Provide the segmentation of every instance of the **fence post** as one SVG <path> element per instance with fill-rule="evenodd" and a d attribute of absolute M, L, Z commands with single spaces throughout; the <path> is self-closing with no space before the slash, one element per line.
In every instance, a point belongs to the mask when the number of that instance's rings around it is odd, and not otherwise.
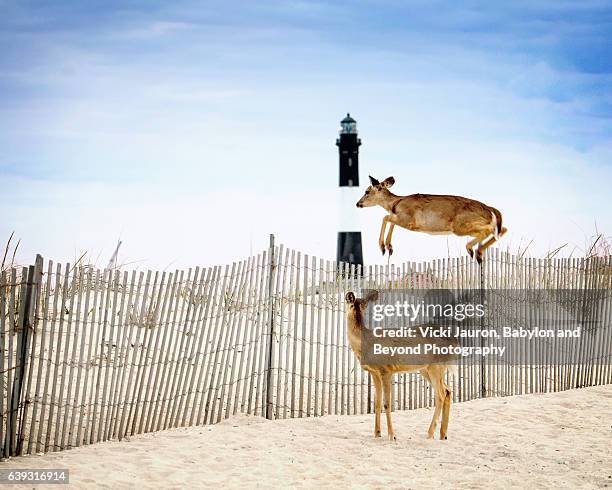
<path fill-rule="evenodd" d="M 22 269 L 21 288 L 18 317 L 14 328 L 14 332 L 17 336 L 17 344 L 15 354 L 15 366 L 14 370 L 12 390 L 9 403 L 9 413 L 7 421 L 6 440 L 7 446 L 4 453 L 8 456 L 12 456 L 17 455 L 16 446 L 18 431 L 18 415 L 20 404 L 20 398 L 22 390 L 24 354 L 24 342 L 25 338 L 24 329 L 27 334 L 27 328 L 24 328 L 25 320 L 28 312 L 31 293 L 30 286 L 34 271 L 32 266 Z M 18 286 L 15 283 L 13 287 Z"/>
<path fill-rule="evenodd" d="M 10 404 L 10 413 L 7 423 L 7 442 L 9 455 L 19 455 L 22 450 L 24 424 L 27 411 L 22 405 L 23 386 L 27 369 L 29 340 L 31 336 L 30 330 L 34 328 L 34 310 L 31 305 L 36 304 L 38 289 L 35 284 L 42 270 L 42 258 L 39 254 L 36 259 L 36 265 L 28 267 L 24 293 L 20 316 L 16 328 L 18 337 L 14 378 Z M 21 407 L 21 417 L 17 416 Z"/>
<path fill-rule="evenodd" d="M 274 272 L 276 268 L 274 235 L 270 233 L 269 252 L 268 281 L 267 285 L 268 295 L 268 336 L 266 362 L 266 408 L 265 413 L 266 418 L 271 420 L 274 416 L 273 411 L 273 388 L 272 384 L 273 376 L 272 372 L 273 360 L 273 349 L 275 318 L 273 291 L 273 284 Z"/>
<path fill-rule="evenodd" d="M 33 268 L 33 276 L 28 278 L 28 290 L 26 298 L 26 310 L 22 325 L 22 332 L 24 336 L 22 362 L 23 368 L 21 374 L 21 388 L 20 399 L 23 395 L 24 383 L 27 375 L 28 382 L 25 393 L 25 398 L 22 405 L 22 411 L 18 433 L 17 446 L 17 455 L 21 455 L 23 450 L 23 445 L 25 434 L 25 427 L 27 420 L 28 411 L 31 401 L 29 398 L 32 372 L 28 371 L 35 367 L 29 362 L 30 343 L 33 351 L 35 344 L 36 325 L 38 318 L 37 314 L 41 292 L 41 287 L 43 268 L 43 259 L 41 255 L 37 254 Z M 32 420 L 31 431 L 36 421 Z"/>
<path fill-rule="evenodd" d="M 481 379 L 480 396 L 481 398 L 485 398 L 487 389 L 486 368 L 485 356 L 480 355 L 480 375 Z M 485 270 L 482 261 L 479 265 L 480 271 L 480 304 L 484 306 L 485 300 Z M 484 347 L 485 342 L 484 337 L 480 334 L 480 342 L 481 352 Z M 484 327 L 484 315 L 480 319 L 480 328 L 481 334 Z M 486 260 L 488 261 L 491 254 L 487 254 Z"/>

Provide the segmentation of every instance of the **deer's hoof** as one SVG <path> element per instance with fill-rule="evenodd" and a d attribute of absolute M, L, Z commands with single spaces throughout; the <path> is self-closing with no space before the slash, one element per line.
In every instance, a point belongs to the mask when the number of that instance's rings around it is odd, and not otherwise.
<path fill-rule="evenodd" d="M 477 253 L 476 256 L 476 260 L 479 265 L 481 265 L 483 261 L 483 259 L 482 255 Z"/>
<path fill-rule="evenodd" d="M 392 441 L 397 441 L 397 438 L 395 434 L 389 434 L 389 440 Z"/>
<path fill-rule="evenodd" d="M 471 259 L 472 258 L 473 260 L 474 256 L 474 253 L 472 249 L 467 249 L 467 251 Z"/>
<path fill-rule="evenodd" d="M 376 438 L 380 438 L 381 436 L 381 432 L 379 431 L 375 431 L 374 437 Z"/>
<path fill-rule="evenodd" d="M 389 255 L 392 255 L 393 253 L 393 248 L 390 244 L 387 248 Z"/>

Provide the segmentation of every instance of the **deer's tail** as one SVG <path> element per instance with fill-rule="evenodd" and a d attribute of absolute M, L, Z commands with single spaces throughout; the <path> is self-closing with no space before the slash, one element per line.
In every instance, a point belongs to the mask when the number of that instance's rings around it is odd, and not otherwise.
<path fill-rule="evenodd" d="M 499 210 L 498 210 L 494 208 L 490 207 L 490 210 L 492 214 L 494 230 L 494 236 L 497 241 L 500 237 L 500 236 L 502 229 L 502 216 Z"/>

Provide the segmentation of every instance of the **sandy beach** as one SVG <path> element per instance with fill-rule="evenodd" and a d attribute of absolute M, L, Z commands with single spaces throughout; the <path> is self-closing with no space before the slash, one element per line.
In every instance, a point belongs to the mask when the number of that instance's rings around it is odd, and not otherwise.
<path fill-rule="evenodd" d="M 177 429 L 134 437 L 128 441 L 103 443 L 58 453 L 17 458 L 0 463 L 0 468 L 69 468 L 71 488 L 171 488 L 194 487 L 207 488 L 274 487 L 441 488 L 612 488 L 612 385 L 554 393 L 484 399 L 453 405 L 448 441 L 426 440 L 425 435 L 431 412 L 428 408 L 394 413 L 398 442 L 372 438 L 373 416 L 329 416 L 316 418 L 270 421 L 257 417 L 240 415 L 213 426 Z"/>

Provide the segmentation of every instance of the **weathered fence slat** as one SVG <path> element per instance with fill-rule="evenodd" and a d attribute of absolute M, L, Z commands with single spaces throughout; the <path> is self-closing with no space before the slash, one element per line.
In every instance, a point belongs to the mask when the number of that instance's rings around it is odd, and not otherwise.
<path fill-rule="evenodd" d="M 119 348 L 119 335 L 120 324 L 117 324 L 118 320 L 118 316 L 122 310 L 119 295 L 122 290 L 122 286 L 120 282 L 120 270 L 110 271 L 109 278 L 112 282 L 112 296 L 110 312 L 105 312 L 106 316 L 110 316 L 110 324 L 108 340 L 104 336 L 102 340 L 108 347 L 106 358 L 106 371 L 103 384 L 101 411 L 99 421 L 99 426 L 100 440 L 104 441 L 108 439 L 110 430 L 110 422 L 114 409 L 112 401 L 116 375 L 116 359 Z M 103 408 L 106 407 L 106 415 Z M 114 335 L 116 330 L 117 336 Z"/>
<path fill-rule="evenodd" d="M 249 257 L 246 266 L 244 282 L 242 286 L 238 306 L 236 325 L 236 337 L 233 343 L 233 354 L 231 362 L 230 384 L 228 388 L 227 400 L 226 405 L 225 418 L 229 418 L 230 414 L 237 414 L 240 389 L 242 378 L 242 370 L 245 353 L 245 349 L 248 349 L 247 338 L 247 329 L 244 324 L 248 321 L 248 307 L 250 295 L 254 270 L 254 257 Z"/>
<path fill-rule="evenodd" d="M 60 400 L 56 400 L 56 389 L 58 385 L 58 379 L 64 379 L 59 374 L 61 366 L 61 360 L 63 328 L 66 307 L 65 304 L 70 276 L 70 264 L 66 263 L 64 270 L 64 279 L 61 294 L 60 310 L 56 312 L 59 317 L 57 336 L 56 343 L 55 351 L 52 355 L 50 347 L 50 364 L 53 369 L 53 373 L 50 380 L 51 384 L 51 395 L 50 406 L 45 444 L 45 452 L 49 451 L 49 446 L 51 442 L 51 435 L 53 431 L 53 420 L 54 410 L 56 406 L 59 414 L 62 402 L 60 394 Z M 58 278 L 58 287 L 55 295 L 59 295 L 59 283 L 61 270 L 59 263 L 57 272 Z M 57 434 L 53 440 L 54 444 L 52 448 L 53 452 L 57 450 Z M 56 421 L 55 426 L 57 431 L 58 426 Z"/>
<path fill-rule="evenodd" d="M 89 307 L 92 285 L 92 271 L 87 271 L 86 276 L 87 278 L 85 286 L 86 290 L 84 306 L 81 312 L 82 316 L 81 328 L 83 333 L 79 353 L 79 362 L 75 387 L 74 405 L 70 425 L 70 432 L 75 438 L 75 447 L 80 445 L 79 435 L 80 433 L 80 426 L 77 427 L 77 431 L 75 433 L 75 423 L 77 420 L 77 413 L 81 407 L 80 414 L 83 413 L 83 406 L 85 402 L 86 384 L 81 392 L 81 383 L 83 372 L 83 364 L 89 364 L 89 358 L 85 356 L 85 345 L 91 344 L 91 340 L 86 338 L 89 332 L 88 323 Z M 68 446 L 73 447 L 71 440 L 69 438 Z M 80 416 L 78 424 L 82 423 Z"/>
<path fill-rule="evenodd" d="M 63 420 L 57 425 L 62 427 L 61 431 L 60 446 L 61 450 L 67 448 L 66 443 L 66 437 L 70 408 L 71 406 L 70 401 L 72 393 L 74 365 L 75 352 L 78 348 L 78 321 L 81 303 L 81 296 L 80 291 L 83 279 L 83 269 L 75 267 L 74 272 L 70 303 L 69 309 L 70 309 L 68 325 L 66 337 L 66 345 L 62 379 L 62 387 L 66 378 L 66 370 L 69 366 L 67 389 L 63 410 Z M 60 393 L 60 399 L 64 400 L 64 398 Z"/>
<path fill-rule="evenodd" d="M 307 362 L 308 368 L 307 383 L 306 414 L 307 418 L 311 416 L 313 385 L 315 379 L 313 376 L 313 371 L 315 344 L 316 340 L 315 339 L 316 332 L 315 327 L 315 322 L 316 310 L 315 306 L 316 288 L 316 275 L 317 271 L 316 262 L 316 257 L 311 257 L 310 276 L 311 277 L 309 290 L 310 292 L 309 307 L 309 322 L 308 341 L 306 344 L 308 347 L 308 357 Z"/>
<path fill-rule="evenodd" d="M 117 345 L 117 355 L 123 358 L 123 367 L 119 374 L 117 382 L 118 399 L 115 409 L 110 413 L 113 419 L 112 426 L 109 430 L 112 437 L 117 437 L 121 438 L 124 436 L 119 431 L 120 420 L 126 405 L 125 400 L 125 395 L 127 392 L 127 386 L 124 391 L 126 372 L 129 366 L 128 362 L 131 343 L 132 326 L 133 326 L 131 310 L 132 310 L 132 299 L 135 293 L 138 296 L 142 283 L 142 275 L 136 280 L 137 274 L 134 270 L 129 278 L 129 287 L 126 286 L 122 293 L 118 322 L 123 326 L 121 340 Z"/>
<path fill-rule="evenodd" d="M 275 399 L 276 403 L 275 413 L 274 417 L 279 418 L 282 410 L 281 387 L 285 385 L 287 369 L 287 364 L 283 362 L 283 349 L 288 352 L 289 348 L 285 346 L 288 342 L 289 338 L 283 322 L 285 307 L 285 299 L 287 295 L 286 289 L 287 283 L 290 250 L 286 249 L 284 258 L 282 263 L 281 272 L 278 277 L 275 300 L 275 320 L 277 324 L 278 339 L 276 359 L 278 359 L 276 367 L 277 374 Z M 280 278 L 282 272 L 282 282 Z"/>
<path fill-rule="evenodd" d="M 6 370 L 5 366 L 6 338 L 6 293 L 11 285 L 7 280 L 5 271 L 1 269 L 0 274 L 0 387 L 2 391 L 0 394 L 0 443 L 2 446 L 0 449 L 0 457 L 4 457 L 5 424 L 6 420 L 5 413 L 5 396 L 8 391 L 4 389 L 5 383 L 5 374 Z M 10 373 L 6 375 L 9 377 Z"/>
<path fill-rule="evenodd" d="M 198 311 L 201 306 L 197 300 L 202 294 L 202 290 L 205 285 L 205 269 L 199 275 L 200 269 L 196 268 L 192 284 L 188 295 L 186 295 L 187 307 L 184 319 L 181 323 L 183 330 L 179 350 L 179 360 L 176 365 L 171 392 L 172 403 L 169 407 L 169 427 L 178 427 L 177 405 L 179 408 L 184 397 L 181 392 L 183 383 L 185 380 L 185 372 L 186 366 L 190 361 L 192 346 L 195 342 L 194 326 Z M 183 358 L 179 369 L 180 353 L 182 353 Z"/>
<path fill-rule="evenodd" d="M 153 347 L 153 354 L 151 358 L 151 364 L 145 390 L 148 397 L 148 408 L 144 417 L 146 403 L 143 407 L 143 415 L 138 429 L 138 433 L 149 432 L 155 415 L 154 409 L 159 398 L 160 390 L 158 384 L 159 374 L 162 367 L 163 351 L 162 346 L 166 345 L 167 332 L 172 328 L 170 321 L 172 310 L 172 302 L 179 284 L 179 270 L 169 274 L 164 290 L 164 299 L 158 317 L 158 323 L 155 328 L 156 330 L 155 343 Z M 158 344 L 161 336 L 161 346 Z"/>
<path fill-rule="evenodd" d="M 282 365 L 283 331 L 282 321 L 283 315 L 283 299 L 285 292 L 286 269 L 287 265 L 288 253 L 282 244 L 278 246 L 278 259 L 276 275 L 276 282 L 273 299 L 271 304 L 272 324 L 271 332 L 273 333 L 272 339 L 274 352 L 272 353 L 269 366 L 271 373 L 267 385 L 267 390 L 270 394 L 269 401 L 269 406 L 273 413 L 269 418 L 279 418 L 280 408 L 280 388 L 283 378 Z M 282 256 L 285 251 L 285 257 Z"/>
<path fill-rule="evenodd" d="M 132 386 L 132 378 L 138 346 L 138 340 L 133 338 L 134 329 L 139 330 L 140 326 L 141 314 L 143 310 L 147 295 L 150 278 L 150 271 L 147 275 L 146 281 L 144 272 L 139 272 L 135 295 L 132 296 L 133 286 L 130 290 L 130 295 L 127 307 L 125 320 L 127 333 L 125 347 L 125 355 L 122 384 L 126 387 L 123 395 L 124 399 L 122 405 L 121 416 L 117 415 L 115 422 L 117 425 L 117 435 L 120 440 L 127 435 L 125 428 L 126 418 L 126 414 L 131 408 L 129 393 Z M 143 294 L 140 309 L 137 307 L 143 282 L 145 286 Z"/>
<path fill-rule="evenodd" d="M 264 388 L 262 394 L 262 409 L 267 419 L 273 419 L 273 400 L 274 388 L 273 384 L 274 376 L 274 371 L 273 366 L 274 360 L 275 324 L 276 320 L 275 313 L 275 284 L 276 280 L 280 275 L 280 270 L 279 266 L 282 262 L 282 247 L 277 251 L 275 247 L 274 239 L 274 235 L 270 235 L 269 258 L 269 263 L 267 271 L 267 294 L 266 309 L 267 313 L 266 318 L 266 349 L 264 375 Z M 279 287 L 277 283 L 276 289 Z"/>
<path fill-rule="evenodd" d="M 38 365 L 36 353 L 36 345 L 38 330 L 38 319 L 39 303 L 41 294 L 43 270 L 43 258 L 39 255 L 37 255 L 33 269 L 33 275 L 28 285 L 29 293 L 29 298 L 27 298 L 26 314 L 24 326 L 24 335 L 26 335 L 26 340 L 24 348 L 23 369 L 23 375 L 25 391 L 20 402 L 22 405 L 22 411 L 19 428 L 18 445 L 17 454 L 21 455 L 24 451 L 24 444 L 27 431 L 28 433 L 28 443 L 36 424 L 35 418 L 28 424 L 28 412 L 32 404 L 30 393 L 31 393 L 33 379 Z M 29 452 L 29 445 L 27 449 Z"/>
<path fill-rule="evenodd" d="M 223 402 L 225 391 L 226 376 L 229 370 L 227 367 L 227 361 L 231 349 L 233 336 L 235 331 L 235 323 L 234 321 L 239 304 L 238 297 L 243 286 L 246 266 L 246 262 L 242 261 L 238 265 L 230 295 L 227 302 L 226 309 L 230 311 L 226 316 L 227 321 L 224 329 L 221 356 L 219 366 L 224 367 L 218 373 L 213 400 L 213 404 L 211 412 L 211 421 L 220 422 L 223 414 Z M 217 402 L 220 404 L 217 408 Z"/>
<path fill-rule="evenodd" d="M 206 275 L 202 274 L 202 283 L 194 300 L 197 302 L 197 321 L 191 325 L 192 345 L 192 349 L 188 359 L 189 367 L 184 377 L 185 383 L 184 390 L 187 392 L 182 395 L 178 413 L 183 413 L 180 425 L 184 425 L 188 414 L 191 400 L 191 396 L 194 388 L 193 383 L 202 347 L 202 344 L 205 333 L 204 323 L 209 303 L 208 299 L 212 288 L 212 283 L 211 276 L 214 280 L 216 268 L 207 268 Z M 185 401 L 185 406 L 184 411 L 182 408 L 183 401 Z M 177 413 L 177 418 L 176 425 L 179 426 Z M 156 342 L 155 350 L 157 350 L 157 340 Z M 192 407 L 192 414 L 195 408 L 195 407 Z"/>
<path fill-rule="evenodd" d="M 114 353 L 112 361 L 112 370 L 109 399 L 110 408 L 107 412 L 107 419 L 105 422 L 104 441 L 115 436 L 114 425 L 118 412 L 121 372 L 117 374 L 121 360 L 121 355 L 125 348 L 125 334 L 124 321 L 127 316 L 125 313 L 126 305 L 126 292 L 128 288 L 128 272 L 124 271 L 121 283 L 119 283 L 119 275 L 116 275 L 116 292 L 120 295 L 119 299 L 115 294 L 114 303 L 114 309 L 116 310 L 119 303 L 118 310 L 113 313 L 113 321 L 117 321 L 116 337 L 114 343 Z"/>
<path fill-rule="evenodd" d="M 148 270 L 138 326 L 134 349 L 135 351 L 133 358 L 135 360 L 138 353 L 138 358 L 135 365 L 136 367 L 130 371 L 130 376 L 128 386 L 132 384 L 132 379 L 131 375 L 135 370 L 135 379 L 130 400 L 130 408 L 128 416 L 126 420 L 125 434 L 134 435 L 139 412 L 142 389 L 141 379 L 144 374 L 146 357 L 148 350 L 148 344 L 151 331 L 153 326 L 150 321 L 151 316 L 155 317 L 155 311 L 153 299 L 156 295 L 157 291 L 159 276 L 158 272 L 155 273 L 152 285 L 150 282 L 152 272 Z M 151 286 L 151 294 L 147 293 Z"/>
<path fill-rule="evenodd" d="M 250 341 L 249 356 L 247 359 L 247 367 L 250 361 L 250 369 L 245 381 L 242 398 L 243 400 L 242 405 L 246 407 L 246 414 L 252 414 L 252 403 L 257 397 L 256 385 L 258 381 L 258 368 L 257 360 L 258 348 L 261 336 L 258 328 L 261 316 L 261 294 L 264 282 L 264 271 L 266 267 L 266 252 L 257 256 L 255 281 L 252 302 L 251 319 L 248 326 L 251 332 Z M 253 414 L 256 409 L 256 402 L 253 410 Z"/>
<path fill-rule="evenodd" d="M 150 414 L 148 422 L 146 425 L 146 432 L 159 430 L 161 424 L 165 393 L 164 387 L 170 385 L 165 382 L 168 370 L 167 366 L 169 361 L 173 343 L 174 335 L 177 331 L 176 322 L 180 293 L 183 283 L 184 275 L 184 271 L 175 273 L 174 281 L 171 288 L 168 300 L 167 313 L 165 320 L 160 326 L 163 330 L 161 343 L 164 347 L 164 351 L 160 352 L 158 362 L 159 364 L 155 374 L 154 389 L 151 402 L 148 413 Z"/>
<path fill-rule="evenodd" d="M 215 419 L 217 396 L 221 374 L 221 368 L 223 359 L 225 352 L 224 348 L 227 342 L 228 329 L 228 312 L 231 308 L 231 303 L 234 293 L 234 288 L 236 284 L 237 274 L 237 263 L 233 262 L 229 276 L 226 268 L 226 275 L 219 299 L 220 317 L 218 324 L 215 327 L 217 334 L 215 345 L 215 349 L 211 358 L 210 371 L 210 379 L 208 385 L 208 389 L 205 408 L 204 423 L 211 423 Z"/>
<path fill-rule="evenodd" d="M 96 333 L 96 338 L 94 346 L 94 352 L 95 358 L 99 360 L 95 365 L 95 388 L 91 394 L 93 397 L 93 406 L 90 421 L 90 443 L 100 442 L 100 422 L 103 418 L 104 409 L 103 400 L 101 400 L 100 388 L 103 381 L 103 371 L 106 373 L 104 358 L 106 333 L 107 329 L 112 289 L 112 270 L 106 269 L 103 275 L 104 284 L 103 287 L 103 295 L 100 304 L 100 308 Z M 146 288 L 143 297 L 146 297 Z"/>
<path fill-rule="evenodd" d="M 168 428 L 168 423 L 170 419 L 171 405 L 174 399 L 173 395 L 176 384 L 176 372 L 180 361 L 181 351 L 184 341 L 185 334 L 183 329 L 185 317 L 189 308 L 185 308 L 185 295 L 184 291 L 189 290 L 194 287 L 197 279 L 199 268 L 188 270 L 187 276 L 183 283 L 183 275 L 181 278 L 175 299 L 174 311 L 172 323 L 171 336 L 168 343 L 167 356 L 164 363 L 164 377 L 162 381 L 163 391 L 160 401 L 160 405 L 157 422 L 157 430 Z M 196 274 L 192 281 L 192 273 Z"/>
<path fill-rule="evenodd" d="M 215 267 L 213 272 L 212 281 L 209 294 L 206 301 L 206 306 L 205 317 L 207 320 L 203 327 L 206 332 L 206 341 L 205 339 L 202 355 L 202 365 L 199 372 L 196 384 L 196 390 L 201 389 L 200 403 L 197 403 L 197 397 L 194 398 L 194 404 L 191 415 L 189 425 L 194 423 L 195 412 L 196 404 L 198 407 L 198 414 L 195 422 L 199 426 L 204 406 L 204 397 L 206 393 L 205 387 L 208 386 L 207 377 L 207 370 L 210 357 L 212 353 L 213 338 L 211 333 L 216 331 L 215 326 L 215 314 L 217 302 L 217 296 L 218 286 L 221 280 L 221 267 Z"/>
<path fill-rule="evenodd" d="M 144 412 L 145 404 L 142 398 L 143 394 L 144 381 L 147 370 L 150 366 L 148 362 L 150 352 L 152 344 L 153 335 L 157 330 L 156 326 L 157 324 L 158 313 L 164 288 L 166 274 L 164 271 L 158 284 L 158 274 L 156 271 L 149 303 L 145 312 L 145 320 L 143 328 L 144 331 L 142 343 L 138 343 L 141 348 L 138 364 L 138 369 L 136 374 L 135 393 L 137 387 L 136 401 L 134 405 L 134 413 L 131 425 L 130 434 L 134 436 L 141 411 Z"/>
<path fill-rule="evenodd" d="M 296 377 L 298 345 L 299 311 L 300 289 L 299 291 L 300 283 L 301 261 L 301 252 L 297 252 L 296 263 L 295 261 L 296 271 L 296 276 L 294 296 L 294 311 L 292 345 L 292 367 L 291 372 L 292 376 L 291 385 L 291 396 L 290 409 L 291 417 L 295 417 L 296 385 Z"/>

